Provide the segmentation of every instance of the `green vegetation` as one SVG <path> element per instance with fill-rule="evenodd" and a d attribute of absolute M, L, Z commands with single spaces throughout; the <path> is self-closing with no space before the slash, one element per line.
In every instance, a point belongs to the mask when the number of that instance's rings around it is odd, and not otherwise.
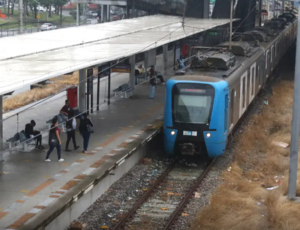
<path fill-rule="evenodd" d="M 0 29 L 14 29 L 18 28 L 19 24 L 19 12 L 18 10 L 14 10 L 14 14 L 5 19 L 0 19 Z M 60 15 L 56 14 L 52 14 L 51 17 L 47 17 L 47 13 L 45 12 L 40 12 L 40 16 L 39 23 L 40 27 L 43 23 L 50 22 L 51 22 L 57 25 L 60 25 Z M 35 28 L 38 26 L 38 19 L 34 18 L 34 13 L 30 11 L 30 16 L 24 17 L 24 27 L 26 27 L 26 29 Z M 62 16 L 62 25 L 65 25 L 72 24 L 76 23 L 76 19 L 70 16 Z"/>

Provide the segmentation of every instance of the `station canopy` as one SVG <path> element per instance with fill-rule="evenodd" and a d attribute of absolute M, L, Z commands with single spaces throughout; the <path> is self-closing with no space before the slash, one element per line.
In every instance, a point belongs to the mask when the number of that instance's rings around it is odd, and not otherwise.
<path fill-rule="evenodd" d="M 76 27 L 23 35 L 12 37 L 1 38 L 0 47 L 0 95 L 13 91 L 19 88 L 81 69 L 97 65 L 147 51 L 160 46 L 198 33 L 209 29 L 229 23 L 229 19 L 205 19 L 185 18 L 185 25 L 183 29 L 182 22 L 182 17 L 158 15 L 117 21 L 100 24 Z"/>

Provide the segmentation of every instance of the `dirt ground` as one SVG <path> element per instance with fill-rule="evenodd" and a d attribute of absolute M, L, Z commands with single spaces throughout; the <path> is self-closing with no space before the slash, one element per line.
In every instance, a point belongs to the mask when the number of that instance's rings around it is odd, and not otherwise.
<path fill-rule="evenodd" d="M 293 230 L 300 229 L 300 203 L 289 201 L 286 197 L 288 186 L 289 154 L 290 148 L 284 144 L 290 144 L 293 100 L 293 94 L 294 58 L 295 52 L 291 51 L 282 64 L 279 76 L 280 80 L 273 85 L 272 90 L 272 95 L 265 103 L 264 107 L 258 114 L 254 114 L 246 125 L 239 134 L 236 142 L 233 146 L 234 162 L 221 174 L 221 183 L 212 195 L 209 204 L 198 213 L 190 229 L 196 230 L 200 229 L 211 230 L 219 229 L 242 230 Z M 300 182 L 297 180 L 297 195 L 300 195 Z M 300 175 L 300 171 L 298 171 L 298 178 Z"/>

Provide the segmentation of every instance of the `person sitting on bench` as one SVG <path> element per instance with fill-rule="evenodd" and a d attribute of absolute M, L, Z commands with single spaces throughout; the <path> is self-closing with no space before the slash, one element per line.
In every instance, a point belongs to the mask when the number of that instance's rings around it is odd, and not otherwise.
<path fill-rule="evenodd" d="M 44 149 L 44 147 L 42 145 L 42 136 L 40 132 L 36 130 L 34 130 L 34 128 L 36 124 L 37 123 L 33 120 L 31 120 L 31 122 L 25 125 L 25 134 L 27 138 L 32 138 L 36 139 L 36 144 L 35 148 L 40 149 Z"/>

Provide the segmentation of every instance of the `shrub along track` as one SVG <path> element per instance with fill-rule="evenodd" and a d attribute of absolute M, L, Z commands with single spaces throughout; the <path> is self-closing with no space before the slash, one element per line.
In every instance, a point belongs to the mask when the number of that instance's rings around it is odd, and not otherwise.
<path fill-rule="evenodd" d="M 280 146 L 281 142 L 289 144 L 290 140 L 292 112 L 293 92 L 293 84 L 292 80 L 294 75 L 294 57 L 295 53 L 293 51 L 288 53 L 283 62 L 280 63 L 281 71 L 279 81 L 273 86 L 273 90 L 268 87 L 274 85 L 271 83 L 267 83 L 267 91 L 272 91 L 272 96 L 267 99 L 260 99 L 260 103 L 263 107 L 261 111 L 256 108 L 246 116 L 250 120 L 247 124 L 242 124 L 241 131 L 234 137 L 235 141 L 232 147 L 231 154 L 234 158 L 234 161 L 228 169 L 224 170 L 221 176 L 222 181 L 218 183 L 218 187 L 210 188 L 210 194 L 214 191 L 213 195 L 206 196 L 206 202 L 199 207 L 200 211 L 191 225 L 191 229 L 196 230 L 205 229 L 209 230 L 213 229 L 226 229 L 237 230 L 241 229 L 254 230 L 266 230 L 270 229 L 287 230 L 293 230 L 300 229 L 300 223 L 298 218 L 300 214 L 300 204 L 288 201 L 286 195 L 288 186 L 289 148 Z M 298 180 L 297 185 L 297 195 L 300 196 L 300 183 Z M 184 229 L 177 227 L 173 229 Z M 180 223 L 176 226 L 182 226 Z"/>

